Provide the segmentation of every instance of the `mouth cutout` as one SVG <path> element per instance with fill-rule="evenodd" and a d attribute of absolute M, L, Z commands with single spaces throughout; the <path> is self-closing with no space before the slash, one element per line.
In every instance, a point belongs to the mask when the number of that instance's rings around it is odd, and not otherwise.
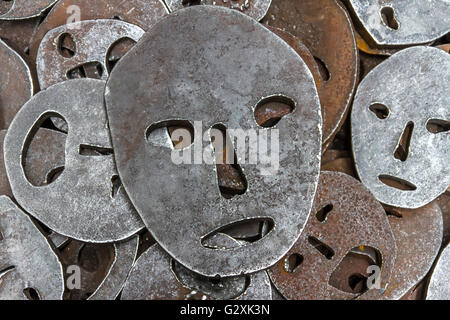
<path fill-rule="evenodd" d="M 412 183 L 408 181 L 394 176 L 388 175 L 379 175 L 378 178 L 382 183 L 392 188 L 393 188 L 404 191 L 413 191 L 417 190 L 417 186 Z"/>
<path fill-rule="evenodd" d="M 219 250 L 223 250 L 232 249 L 237 247 L 241 247 L 249 244 L 254 243 L 262 239 L 266 236 L 273 230 L 274 226 L 274 221 L 270 218 L 254 218 L 252 219 L 248 219 L 232 223 L 221 227 L 203 237 L 201 241 L 202 246 L 209 249 Z M 228 235 L 232 237 L 237 240 L 241 240 L 247 242 L 242 244 L 237 244 L 230 247 L 225 245 L 220 247 L 216 246 L 209 246 L 207 241 L 219 233 L 223 233 Z"/>

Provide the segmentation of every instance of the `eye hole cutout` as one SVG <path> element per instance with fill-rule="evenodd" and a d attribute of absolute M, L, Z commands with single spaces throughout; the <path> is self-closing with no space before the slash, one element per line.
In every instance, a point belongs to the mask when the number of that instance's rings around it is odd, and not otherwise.
<path fill-rule="evenodd" d="M 369 266 L 377 265 L 381 268 L 382 264 L 381 253 L 376 249 L 369 246 L 359 246 L 350 250 L 332 272 L 328 284 L 333 287 L 341 291 L 356 294 L 363 294 L 368 290 L 367 281 L 370 274 L 366 273 Z M 364 250 L 359 249 L 364 247 Z"/>
<path fill-rule="evenodd" d="M 14 0 L 0 0 L 0 15 L 3 15 L 9 12 L 11 9 L 14 2 Z"/>
<path fill-rule="evenodd" d="M 321 59 L 315 56 L 314 57 L 314 58 L 319 70 L 319 72 L 323 81 L 326 82 L 330 80 L 331 78 L 331 74 L 325 62 Z"/>
<path fill-rule="evenodd" d="M 235 222 L 221 227 L 211 232 L 205 236 L 201 237 L 201 242 L 202 246 L 209 249 L 218 250 L 227 250 L 252 244 L 257 242 L 269 235 L 274 228 L 275 224 L 272 218 L 253 218 Z M 242 237 L 236 240 L 246 240 L 245 244 L 239 244 L 237 243 L 231 247 L 226 246 L 220 247 L 212 246 L 208 245 L 209 240 L 219 233 L 227 234 L 232 234 L 232 229 L 236 227 L 249 227 L 251 230 L 252 228 L 251 224 L 257 224 L 260 229 L 259 235 L 250 237 Z"/>
<path fill-rule="evenodd" d="M 392 7 L 388 6 L 384 6 L 380 11 L 381 18 L 384 25 L 393 30 L 398 30 L 399 28 L 399 22 L 396 20 L 395 15 L 395 11 Z"/>
<path fill-rule="evenodd" d="M 182 4 L 183 6 L 187 6 L 200 5 L 201 4 L 201 0 L 182 0 Z"/>
<path fill-rule="evenodd" d="M 102 79 L 103 73 L 104 75 L 104 70 L 102 64 L 99 62 L 95 61 L 93 62 L 89 62 L 76 66 L 76 67 L 69 70 L 66 75 L 67 79 L 78 79 L 83 78 L 98 79 Z"/>
<path fill-rule="evenodd" d="M 291 274 L 296 272 L 304 261 L 304 256 L 297 253 L 292 253 L 294 254 L 291 254 L 283 260 L 283 262 L 282 267 L 284 271 Z"/>
<path fill-rule="evenodd" d="M 58 37 L 57 46 L 57 47 L 59 54 L 66 58 L 70 58 L 74 56 L 76 52 L 76 45 L 72 35 L 68 33 L 63 33 Z"/>
<path fill-rule="evenodd" d="M 112 148 L 97 146 L 85 144 L 80 144 L 79 149 L 79 154 L 83 156 L 107 156 L 115 154 Z"/>
<path fill-rule="evenodd" d="M 382 183 L 390 187 L 404 191 L 413 191 L 417 190 L 417 186 L 416 186 L 410 182 L 390 175 L 379 175 L 378 178 Z"/>
<path fill-rule="evenodd" d="M 369 110 L 376 115 L 379 119 L 383 120 L 388 118 L 390 114 L 390 111 L 388 107 L 383 104 L 379 103 L 375 103 L 371 105 L 370 104 Z"/>
<path fill-rule="evenodd" d="M 283 117 L 293 112 L 296 108 L 296 104 L 294 100 L 288 97 L 280 95 L 274 95 L 262 99 L 256 106 L 254 110 L 254 115 L 256 123 L 260 126 L 266 128 L 274 127 Z"/>
<path fill-rule="evenodd" d="M 24 294 L 28 300 L 41 300 L 41 298 L 39 292 L 35 288 L 29 287 L 27 289 L 26 287 L 23 291 Z"/>
<path fill-rule="evenodd" d="M 107 71 L 110 73 L 119 61 L 136 43 L 137 42 L 128 37 L 125 37 L 120 39 L 113 43 L 109 49 L 108 48 L 106 63 Z"/>
<path fill-rule="evenodd" d="M 39 187 L 51 184 L 57 180 L 64 170 L 65 156 L 65 150 L 67 134 L 55 127 L 52 120 L 56 118 L 67 125 L 67 123 L 61 115 L 53 112 L 49 112 L 44 114 L 36 121 L 25 140 L 22 152 L 22 169 L 28 182 L 35 187 Z"/>
<path fill-rule="evenodd" d="M 316 213 L 316 217 L 319 222 L 325 222 L 327 218 L 329 213 L 333 210 L 333 205 L 331 204 L 329 204 L 323 207 Z"/>
<path fill-rule="evenodd" d="M 436 119 L 431 119 L 427 121 L 426 126 L 427 130 L 431 133 L 433 134 L 437 134 L 446 132 L 450 131 L 450 120 Z"/>
<path fill-rule="evenodd" d="M 115 198 L 117 196 L 122 185 L 120 177 L 117 175 L 113 175 L 111 178 L 111 195 L 110 193 L 111 198 Z"/>
<path fill-rule="evenodd" d="M 227 128 L 222 124 L 217 124 L 212 127 L 210 132 L 211 138 L 211 142 L 213 146 L 216 164 L 216 173 L 217 181 L 220 193 L 225 199 L 230 199 L 236 196 L 244 194 L 248 188 L 248 183 L 244 173 L 241 167 L 238 163 L 238 161 L 234 146 L 230 136 L 228 135 Z"/>
<path fill-rule="evenodd" d="M 191 122 L 187 120 L 169 120 L 151 124 L 145 131 L 145 139 L 151 144 L 155 146 L 164 147 L 171 149 L 179 150 L 183 150 L 189 147 L 193 144 L 194 140 L 194 128 Z"/>
<path fill-rule="evenodd" d="M 319 251 L 326 259 L 331 260 L 335 254 L 334 250 L 330 247 L 315 237 L 311 236 L 308 236 L 308 240 L 309 244 Z"/>

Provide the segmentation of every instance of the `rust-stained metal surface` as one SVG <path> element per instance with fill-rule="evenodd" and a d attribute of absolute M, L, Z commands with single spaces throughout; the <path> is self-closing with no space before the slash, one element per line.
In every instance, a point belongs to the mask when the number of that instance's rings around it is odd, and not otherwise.
<path fill-rule="evenodd" d="M 321 174 L 314 204 L 308 221 L 299 239 L 293 247 L 276 265 L 269 269 L 269 274 L 273 282 L 282 295 L 289 299 L 331 299 L 378 298 L 383 290 L 371 289 L 362 294 L 349 293 L 331 286 L 329 281 L 333 272 L 352 249 L 360 247 L 370 247 L 378 251 L 381 257 L 381 268 L 380 289 L 385 289 L 389 283 L 396 256 L 396 247 L 395 240 L 386 215 L 383 208 L 363 185 L 353 178 L 342 173 L 325 171 Z M 287 267 L 291 255 L 297 255 L 302 257 L 301 261 L 295 269 L 291 270 Z M 324 217 L 319 213 L 329 211 Z M 326 248 L 320 252 L 320 248 Z"/>
<path fill-rule="evenodd" d="M 106 80 L 111 70 L 108 61 L 108 55 L 111 49 L 116 42 L 124 38 L 137 42 L 144 33 L 140 27 L 121 21 L 110 19 L 101 19 L 97 20 L 88 20 L 75 23 L 78 29 L 74 29 L 75 25 L 73 24 L 61 26 L 51 30 L 45 35 L 40 45 L 36 59 L 39 84 L 42 90 L 52 85 L 69 79 L 84 78 L 93 78 Z M 68 41 L 71 38 L 70 47 L 69 49 L 63 40 Z"/>
<path fill-rule="evenodd" d="M 4 1 L 1 1 L 2 6 L 0 8 L 0 20 L 19 20 L 31 18 L 39 16 L 46 10 L 50 8 L 54 4 L 58 1 L 56 0 L 31 0 L 33 1 L 25 0 L 13 0 L 9 1 L 8 0 Z"/>
<path fill-rule="evenodd" d="M 29 100 L 33 94 L 33 85 L 30 70 L 28 66 L 21 56 L 11 48 L 4 42 L 0 39 L 0 63 L 1 67 L 0 76 L 0 129 L 7 129 L 11 121 L 23 104 Z"/>
<path fill-rule="evenodd" d="M 317 60 L 322 72 L 323 84 L 318 89 L 322 106 L 323 124 L 323 144 L 325 149 L 345 120 L 358 79 L 358 52 L 350 17 L 342 5 L 333 0 L 312 0 L 296 1 L 274 0 L 265 18 L 262 22 L 267 25 L 279 28 L 289 32 L 300 40 Z"/>
<path fill-rule="evenodd" d="M 419 209 L 402 209 L 389 207 L 385 206 L 391 228 L 394 235 L 397 247 L 397 254 L 389 285 L 382 296 L 383 299 L 398 300 L 419 283 L 424 278 L 431 268 L 442 244 L 443 228 L 443 224 L 442 213 L 437 201 L 435 201 Z"/>

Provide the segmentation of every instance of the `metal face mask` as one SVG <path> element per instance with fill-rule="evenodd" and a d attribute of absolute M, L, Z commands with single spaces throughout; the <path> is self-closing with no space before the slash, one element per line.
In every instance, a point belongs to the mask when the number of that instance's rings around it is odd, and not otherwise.
<path fill-rule="evenodd" d="M 318 181 L 321 139 L 320 105 L 313 77 L 303 60 L 281 39 L 249 17 L 237 11 L 214 6 L 194 6 L 169 15 L 147 32 L 143 39 L 116 65 L 109 79 L 105 93 L 108 116 L 119 174 L 130 198 L 157 242 L 174 258 L 189 269 L 205 276 L 232 276 L 259 271 L 276 263 L 298 238 L 308 216 Z M 235 165 L 239 167 L 245 182 L 244 191 L 228 199 L 220 194 L 212 143 L 212 128 L 238 129 L 239 139 L 252 132 L 277 142 L 269 147 L 260 142 L 259 162 L 252 164 L 243 156 L 236 157 Z M 242 221 L 266 222 L 273 227 L 262 239 L 242 247 L 216 249 L 205 246 L 203 241 L 226 227 Z M 259 127 L 255 120 L 254 110 L 272 103 L 290 106 L 291 111 L 271 128 Z M 193 135 L 193 142 L 182 149 L 173 148 L 166 127 L 180 125 L 188 128 Z M 279 170 L 265 173 L 267 166 L 261 162 L 262 147 L 267 147 L 272 155 L 279 156 Z M 184 162 L 177 164 L 172 160 L 182 154 L 204 157 L 191 164 Z M 250 159 L 249 144 L 238 141 L 232 148 L 244 147 Z M 163 141 L 157 140 L 161 128 Z"/>
<path fill-rule="evenodd" d="M 429 203 L 445 191 L 450 183 L 449 151 L 450 147 L 450 97 L 447 92 L 450 81 L 450 55 L 439 49 L 428 47 L 415 47 L 398 52 L 371 71 L 361 83 L 354 101 L 351 120 L 353 152 L 359 177 L 380 202 L 396 207 L 405 208 L 419 208 Z"/>
<path fill-rule="evenodd" d="M 121 185 L 115 168 L 103 102 L 104 81 L 89 79 L 81 79 L 63 82 L 39 93 L 23 106 L 12 122 L 5 139 L 4 148 L 5 166 L 14 196 L 20 205 L 28 212 L 57 233 L 86 242 L 112 242 L 128 238 L 141 229 L 143 224 L 130 202 Z M 33 185 L 25 175 L 23 160 L 30 144 L 37 130 L 46 119 L 57 116 L 63 118 L 67 123 L 69 128 L 65 148 L 65 165 L 44 185 Z"/>
<path fill-rule="evenodd" d="M 42 233 L 36 227 L 28 216 L 14 204 L 12 200 L 6 196 L 0 196 L 0 300 L 22 300 L 33 299 L 46 300 L 61 300 L 64 292 L 64 284 L 63 269 L 56 255 Z"/>
<path fill-rule="evenodd" d="M 135 44 L 145 32 L 141 28 L 135 25 L 121 21 L 110 19 L 101 19 L 99 20 L 87 20 L 61 26 L 51 30 L 45 35 L 40 44 L 36 60 L 37 66 L 37 71 L 40 88 L 44 89 L 52 85 L 69 79 L 82 78 L 93 78 L 106 80 L 112 68 L 108 60 L 109 53 L 114 44 L 123 39 L 127 39 Z"/>
<path fill-rule="evenodd" d="M 396 46 L 420 44 L 430 42 L 438 38 L 443 36 L 450 31 L 450 0 L 401 0 L 348 0 L 361 24 L 372 40 L 379 46 Z"/>

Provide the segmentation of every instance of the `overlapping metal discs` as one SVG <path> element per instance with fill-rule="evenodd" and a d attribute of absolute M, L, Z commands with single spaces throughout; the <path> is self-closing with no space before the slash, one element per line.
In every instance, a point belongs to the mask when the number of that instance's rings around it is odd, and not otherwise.
<path fill-rule="evenodd" d="M 233 299 L 239 300 L 306 299 L 450 299 L 450 262 L 448 244 L 450 240 L 450 36 L 450 4 L 448 0 L 412 1 L 294 0 L 222 0 L 214 1 L 142 0 L 122 1 L 100 0 L 19 1 L 0 1 L 0 266 L 0 299 L 104 299 L 178 299 L 182 300 Z"/>

